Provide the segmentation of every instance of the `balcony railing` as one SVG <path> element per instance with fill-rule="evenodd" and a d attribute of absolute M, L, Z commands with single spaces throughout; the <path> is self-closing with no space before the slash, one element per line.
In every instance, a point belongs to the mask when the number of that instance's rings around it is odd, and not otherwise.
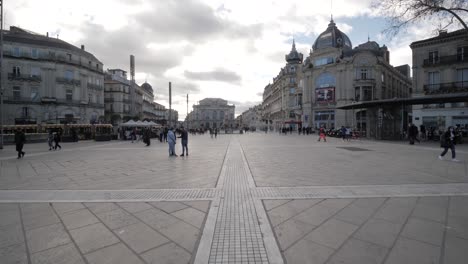
<path fill-rule="evenodd" d="M 461 63 L 468 62 L 468 56 L 454 55 L 450 55 L 448 56 L 441 56 L 437 58 L 429 59 L 425 59 L 423 62 L 423 66 L 427 67 L 428 66 L 435 66 L 448 64 Z"/>
<path fill-rule="evenodd" d="M 424 85 L 424 91 L 426 95 L 429 94 L 442 94 L 455 93 L 468 92 L 468 81 L 464 81 L 460 82 L 441 83 L 437 84 L 430 84 Z"/>
<path fill-rule="evenodd" d="M 99 91 L 102 91 L 103 90 L 103 86 L 91 83 L 87 83 L 88 88 Z"/>
<path fill-rule="evenodd" d="M 56 80 L 57 83 L 64 84 L 79 86 L 81 85 L 81 81 L 76 79 L 70 79 L 61 77 L 57 77 Z"/>
<path fill-rule="evenodd" d="M 26 74 L 8 73 L 8 80 L 26 81 L 39 82 L 41 81 L 41 76 Z"/>

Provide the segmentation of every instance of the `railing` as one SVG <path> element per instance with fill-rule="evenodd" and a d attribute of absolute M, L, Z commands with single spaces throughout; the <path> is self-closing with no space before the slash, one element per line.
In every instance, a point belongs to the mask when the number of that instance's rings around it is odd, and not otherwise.
<path fill-rule="evenodd" d="M 459 63 L 468 62 L 468 56 L 454 55 L 450 55 L 448 56 L 441 56 L 437 58 L 427 59 L 426 58 L 423 62 L 423 66 L 434 66 L 448 64 Z"/>
<path fill-rule="evenodd" d="M 67 56 L 65 56 L 62 54 L 58 54 L 52 53 L 46 54 L 42 53 L 38 53 L 38 56 L 34 57 L 33 57 L 31 53 L 27 52 L 21 52 L 18 57 L 10 52 L 11 51 L 6 50 L 4 52 L 4 56 L 9 56 L 17 58 L 25 58 L 29 59 L 40 60 L 57 61 L 68 64 L 84 67 L 90 70 L 95 71 L 103 74 L 103 70 L 101 66 L 97 68 L 96 67 L 96 62 L 94 61 L 93 60 L 91 64 L 89 64 L 89 60 L 84 57 L 84 61 L 75 59 L 70 60 Z M 76 57 L 76 53 L 74 54 L 75 56 L 73 57 Z"/>
<path fill-rule="evenodd" d="M 426 95 L 431 94 L 444 94 L 453 93 L 468 92 L 468 81 L 464 81 L 460 82 L 441 83 L 437 84 L 430 84 L 424 85 L 424 91 Z"/>
<path fill-rule="evenodd" d="M 28 81 L 39 82 L 41 81 L 41 76 L 26 74 L 8 73 L 8 80 Z"/>
<path fill-rule="evenodd" d="M 33 99 L 29 97 L 25 97 L 9 96 L 4 96 L 3 98 L 6 103 L 22 104 L 23 103 L 40 102 L 40 99 L 34 100 Z"/>
<path fill-rule="evenodd" d="M 67 84 L 72 85 L 79 86 L 81 85 L 81 81 L 76 79 L 70 79 L 61 77 L 57 77 L 56 80 L 57 83 L 63 84 Z"/>
<path fill-rule="evenodd" d="M 103 90 L 103 86 L 91 83 L 87 83 L 88 88 L 99 91 L 102 91 Z"/>

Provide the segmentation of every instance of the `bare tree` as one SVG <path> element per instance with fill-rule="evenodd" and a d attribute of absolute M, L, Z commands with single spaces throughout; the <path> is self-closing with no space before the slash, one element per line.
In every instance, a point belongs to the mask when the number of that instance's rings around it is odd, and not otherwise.
<path fill-rule="evenodd" d="M 388 18 L 389 27 L 383 31 L 392 38 L 400 32 L 406 30 L 409 25 L 423 22 L 427 22 L 435 25 L 435 29 L 440 30 L 445 29 L 453 24 L 460 24 L 468 33 L 468 27 L 464 20 L 468 17 L 468 0 L 373 0 L 372 7 L 378 10 L 381 15 Z"/>

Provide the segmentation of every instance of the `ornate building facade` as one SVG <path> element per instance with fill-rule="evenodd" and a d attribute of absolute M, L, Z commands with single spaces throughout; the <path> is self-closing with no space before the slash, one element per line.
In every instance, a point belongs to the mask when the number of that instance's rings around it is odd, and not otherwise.
<path fill-rule="evenodd" d="M 4 124 L 74 123 L 93 123 L 104 119 L 104 79 L 103 64 L 92 54 L 86 51 L 84 45 L 79 48 L 59 39 L 41 35 L 16 27 L 11 26 L 9 31 L 4 31 L 4 57 L 1 81 L 4 89 Z"/>
<path fill-rule="evenodd" d="M 324 128 L 331 129 L 346 126 L 360 131 L 363 135 L 375 138 L 394 138 L 399 136 L 408 115 L 407 110 L 395 106 L 383 107 L 374 106 L 368 107 L 362 103 L 393 98 L 406 98 L 410 96 L 411 90 L 410 70 L 408 65 L 393 67 L 390 63 L 390 54 L 386 46 L 381 46 L 372 40 L 353 48 L 349 37 L 339 30 L 332 19 L 326 30 L 320 34 L 314 43 L 308 57 L 302 63 L 302 57 L 294 61 L 294 75 L 290 77 L 290 87 L 281 89 L 276 87 L 282 85 L 287 87 L 284 82 L 274 83 L 267 86 L 264 92 L 264 117 L 270 124 L 275 123 L 277 128 L 282 126 Z M 283 74 L 288 74 L 287 70 L 291 70 L 292 66 L 282 70 Z M 293 44 L 292 54 L 295 49 Z"/>
<path fill-rule="evenodd" d="M 189 128 L 198 129 L 206 129 L 215 128 L 219 129 L 230 128 L 234 128 L 235 125 L 234 120 L 235 109 L 235 105 L 229 105 L 227 101 L 220 98 L 206 98 L 201 100 L 198 105 L 193 105 L 193 111 L 189 113 L 186 119 L 186 123 L 188 124 Z"/>
<path fill-rule="evenodd" d="M 285 55 L 286 65 L 282 68 L 277 76 L 273 79 L 273 83 L 267 85 L 264 90 L 262 107 L 263 111 L 263 118 L 270 129 L 274 128 L 278 129 L 284 126 L 298 126 L 302 125 L 302 118 L 303 114 L 302 101 L 303 90 L 300 82 L 302 74 L 301 67 L 303 58 L 303 54 L 297 52 L 294 41 L 293 39 L 292 49 L 289 54 Z"/>
<path fill-rule="evenodd" d="M 119 69 L 108 69 L 105 75 L 104 86 L 105 115 L 107 121 L 113 124 L 119 124 L 123 122 L 123 120 L 131 118 L 130 111 L 130 82 L 127 78 L 126 71 Z"/>
<path fill-rule="evenodd" d="M 413 53 L 413 98 L 421 98 L 434 97 L 445 98 L 447 103 L 430 103 L 419 105 L 414 105 L 412 119 L 414 124 L 419 125 L 424 124 L 427 128 L 433 127 L 437 130 L 444 130 L 449 126 L 459 126 L 464 129 L 468 130 L 468 99 L 456 100 L 449 102 L 448 97 L 466 98 L 468 94 L 468 50 L 467 33 L 465 29 L 452 32 L 441 31 L 438 36 L 431 38 L 414 42 L 410 45 Z"/>

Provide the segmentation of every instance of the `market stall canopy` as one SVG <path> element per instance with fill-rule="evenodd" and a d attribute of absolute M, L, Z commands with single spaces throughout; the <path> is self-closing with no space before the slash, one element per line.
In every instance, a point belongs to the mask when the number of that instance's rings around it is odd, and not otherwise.
<path fill-rule="evenodd" d="M 137 124 L 134 120 L 130 120 L 125 123 L 121 124 L 121 126 L 129 126 L 127 127 L 137 126 Z"/>

